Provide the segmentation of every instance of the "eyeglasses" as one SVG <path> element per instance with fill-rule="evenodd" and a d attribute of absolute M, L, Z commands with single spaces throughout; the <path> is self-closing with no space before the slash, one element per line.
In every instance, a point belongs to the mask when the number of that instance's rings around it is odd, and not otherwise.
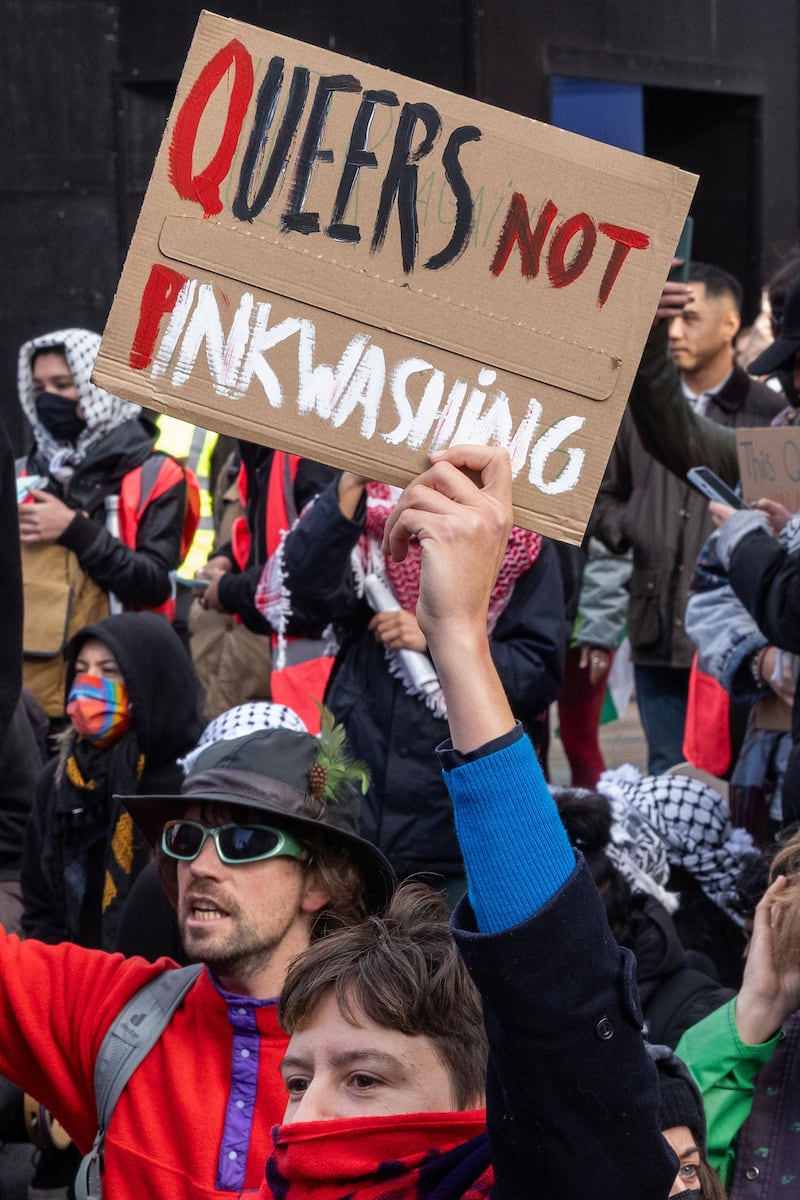
<path fill-rule="evenodd" d="M 172 858 L 183 861 L 193 861 L 199 856 L 208 837 L 213 838 L 218 856 L 223 863 L 234 865 L 264 860 L 279 856 L 285 856 L 301 860 L 309 859 L 309 851 L 302 843 L 282 830 L 266 825 L 250 825 L 228 824 L 218 827 L 208 827 L 197 821 L 186 819 L 168 821 L 163 828 L 161 845 L 165 854 Z"/>

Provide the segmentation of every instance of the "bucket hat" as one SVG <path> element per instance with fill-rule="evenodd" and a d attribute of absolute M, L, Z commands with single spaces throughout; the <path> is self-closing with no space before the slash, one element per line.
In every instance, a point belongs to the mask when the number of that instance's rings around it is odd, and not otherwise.
<path fill-rule="evenodd" d="M 359 868 L 365 881 L 368 907 L 372 911 L 382 910 L 392 893 L 395 880 L 392 868 L 381 852 L 357 832 L 360 803 L 358 779 L 362 777 L 357 764 L 349 764 L 344 753 L 344 731 L 330 722 L 328 729 L 333 735 L 334 753 L 330 754 L 330 739 L 287 728 L 257 730 L 232 740 L 221 740 L 210 745 L 195 758 L 178 794 L 117 796 L 151 844 L 155 845 L 164 822 L 197 803 L 219 803 L 231 806 L 244 806 L 261 812 L 280 827 L 302 836 L 303 832 L 323 833 L 331 842 L 344 848 Z"/>

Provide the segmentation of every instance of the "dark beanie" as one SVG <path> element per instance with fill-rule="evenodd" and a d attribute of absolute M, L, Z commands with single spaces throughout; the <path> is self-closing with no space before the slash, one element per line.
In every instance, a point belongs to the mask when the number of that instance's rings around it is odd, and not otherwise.
<path fill-rule="evenodd" d="M 660 1129 L 664 1130 L 678 1126 L 688 1127 L 696 1138 L 699 1149 L 706 1150 L 706 1121 L 701 1094 L 685 1063 L 668 1046 L 648 1044 L 648 1050 L 657 1067 L 660 1099 L 658 1120 Z"/>

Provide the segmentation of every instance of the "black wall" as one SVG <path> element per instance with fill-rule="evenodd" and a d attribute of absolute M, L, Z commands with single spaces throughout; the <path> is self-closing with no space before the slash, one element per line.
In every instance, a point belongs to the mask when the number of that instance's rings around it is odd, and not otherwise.
<path fill-rule="evenodd" d="M 27 428 L 16 398 L 16 359 L 20 343 L 36 334 L 70 325 L 103 328 L 199 12 L 203 7 L 408 74 L 457 92 L 472 93 L 472 39 L 468 0 L 294 0 L 289 4 L 266 0 L 230 0 L 204 4 L 190 0 L 127 0 L 114 4 L 90 0 L 0 0 L 0 108 L 5 118 L 0 127 L 0 251 L 6 297 L 0 309 L 0 407 L 19 453 L 27 446 Z"/>
<path fill-rule="evenodd" d="M 482 99 L 543 120 L 549 119 L 551 79 L 564 76 L 638 84 L 644 86 L 645 153 L 701 175 L 692 211 L 695 218 L 695 257 L 723 265 L 739 277 L 745 286 L 747 317 L 757 308 L 761 283 L 798 237 L 798 35 L 800 16 L 796 0 L 672 0 L 669 4 L 626 0 L 564 0 L 556 6 L 510 0 L 482 0 L 476 21 L 477 91 Z"/>
<path fill-rule="evenodd" d="M 789 0 L 671 0 L 670 5 L 634 0 L 563 0 L 555 7 L 531 0 L 247 0 L 209 1 L 210 8 L 544 120 L 550 113 L 550 80 L 556 75 L 617 80 L 644 85 L 646 152 L 703 174 L 694 207 L 696 255 L 727 266 L 743 279 L 752 309 L 763 276 L 798 235 L 798 5 Z M 35 334 L 72 324 L 102 329 L 162 133 L 178 75 L 202 4 L 183 0 L 0 0 L 0 258 L 5 295 L 0 311 L 0 407 L 21 452 L 26 431 L 16 403 L 16 356 L 20 342 Z"/>

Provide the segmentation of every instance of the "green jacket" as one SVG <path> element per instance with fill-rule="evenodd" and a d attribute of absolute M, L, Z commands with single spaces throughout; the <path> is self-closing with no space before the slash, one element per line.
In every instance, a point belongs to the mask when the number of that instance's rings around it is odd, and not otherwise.
<path fill-rule="evenodd" d="M 735 998 L 683 1033 L 675 1052 L 688 1066 L 701 1091 L 707 1119 L 708 1153 L 709 1161 L 720 1175 L 726 1187 L 730 1187 L 733 1176 L 739 1131 L 750 1114 L 754 1096 L 755 1079 L 759 1071 L 770 1059 L 782 1035 L 781 1031 L 768 1042 L 754 1046 L 743 1043 L 736 1027 L 734 1011 Z"/>

